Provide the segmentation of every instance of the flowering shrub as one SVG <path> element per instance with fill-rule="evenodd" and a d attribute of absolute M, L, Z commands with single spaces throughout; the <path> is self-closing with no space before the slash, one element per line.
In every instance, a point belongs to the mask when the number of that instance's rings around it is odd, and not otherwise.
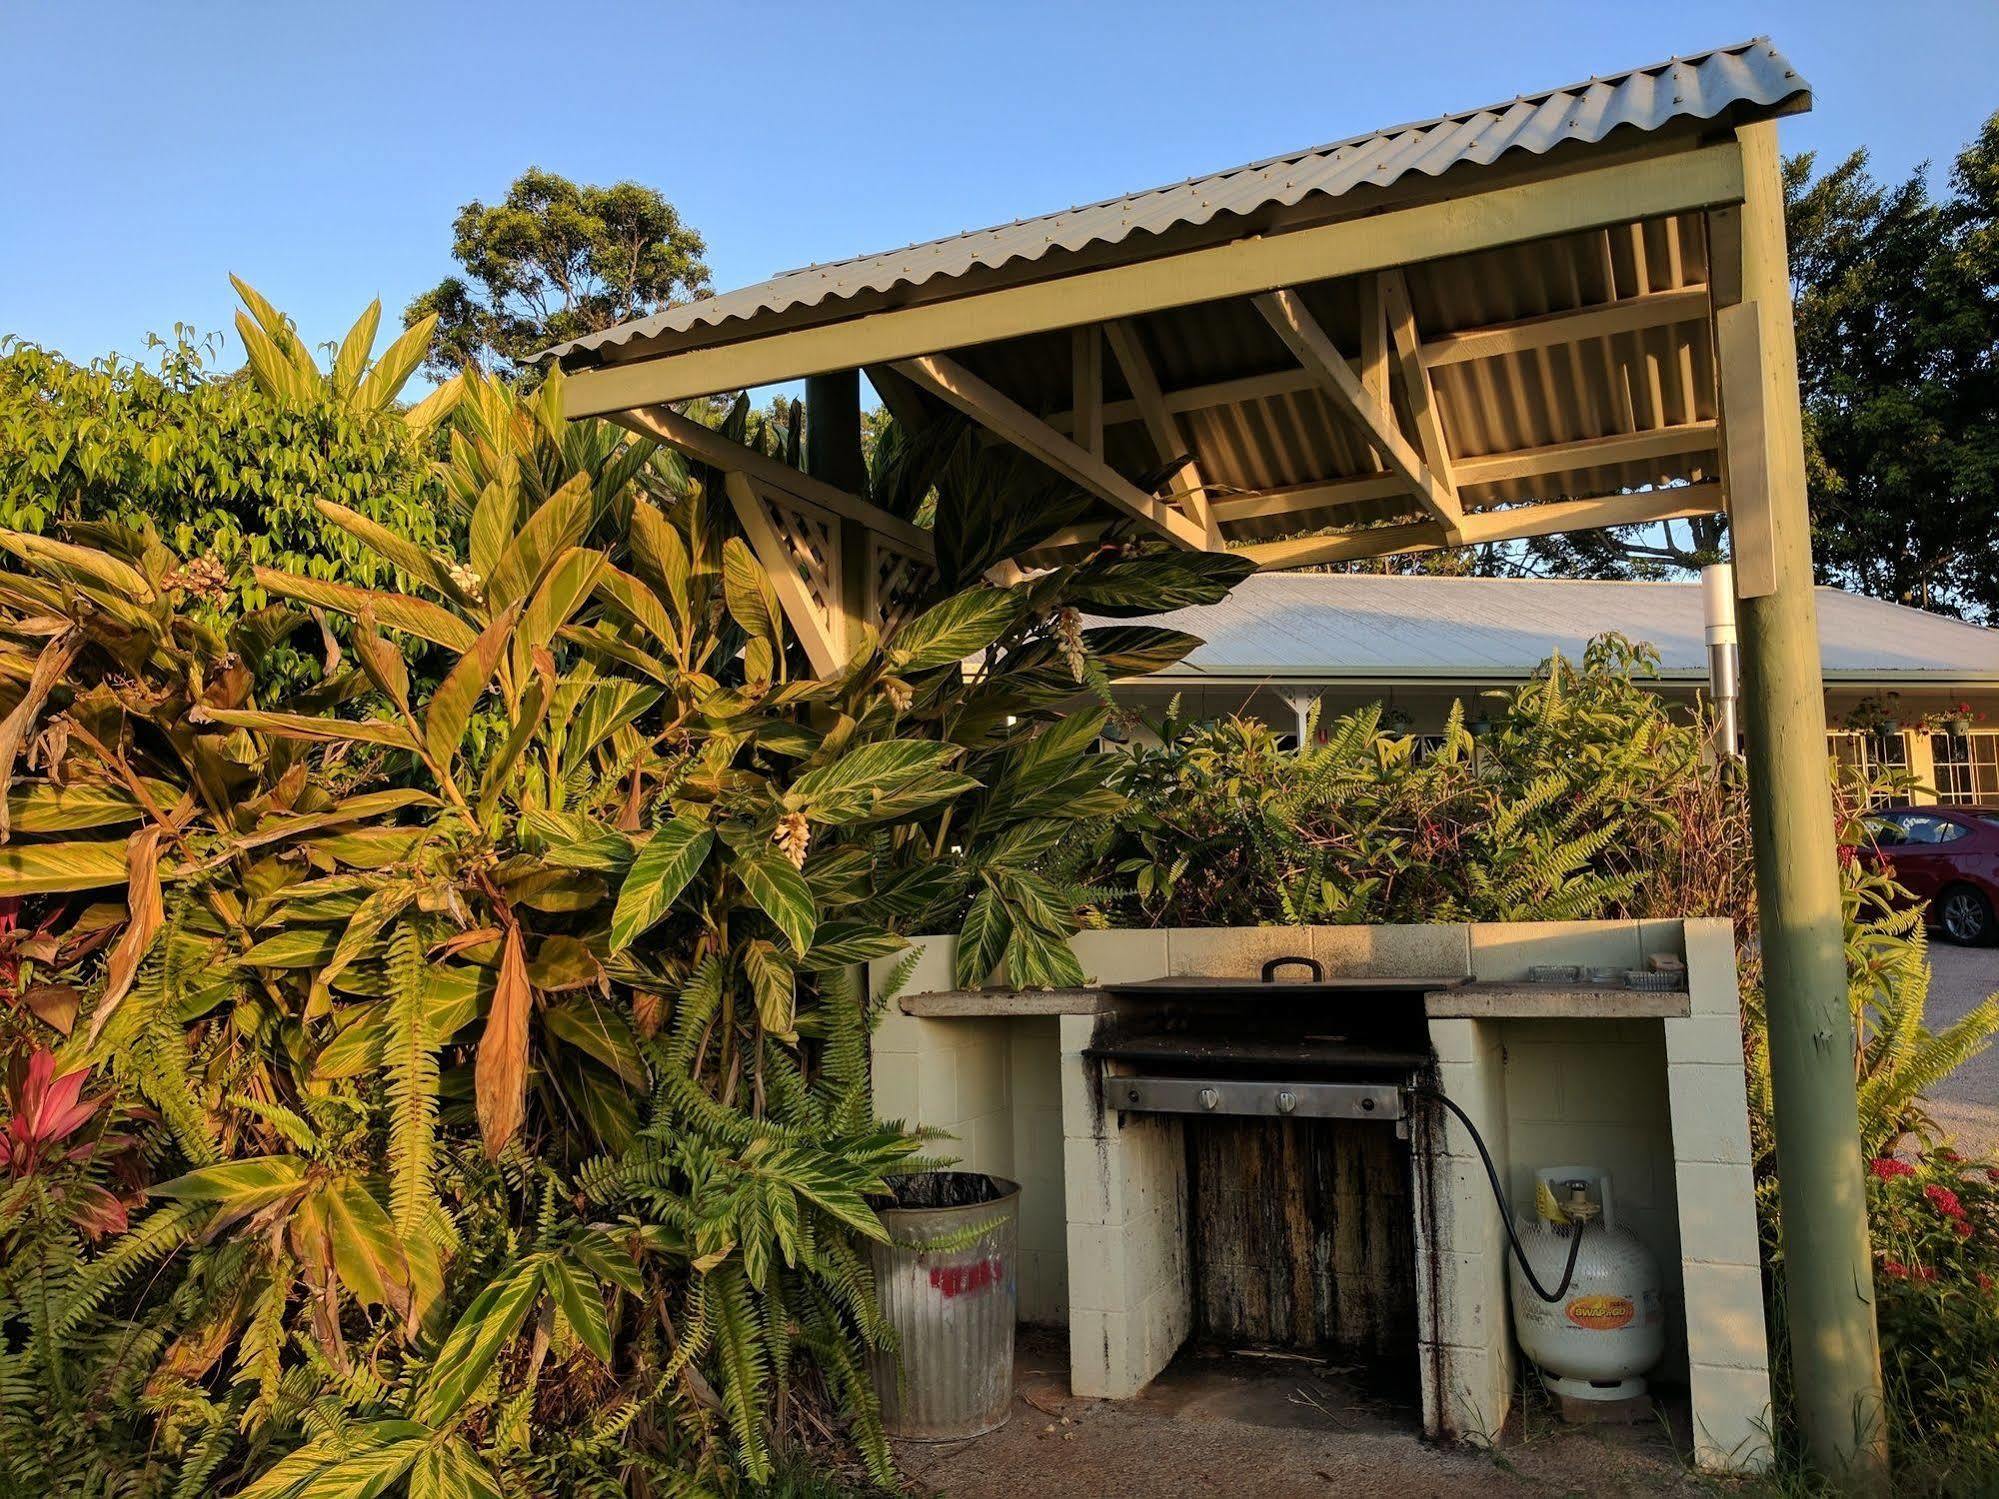
<path fill-rule="evenodd" d="M 1931 1146 L 1913 1160 L 1878 1156 L 1869 1164 L 1868 1193 L 1876 1260 L 1877 1309 L 1891 1408 L 1897 1413 L 1890 1430 L 1905 1487 L 1913 1481 L 1948 1492 L 1990 1492 L 1979 1486 L 1999 1477 L 1991 1466 L 1965 1473 L 1966 1455 L 1981 1453 L 1999 1463 L 1999 1167 L 1967 1160 L 1948 1148 Z"/>

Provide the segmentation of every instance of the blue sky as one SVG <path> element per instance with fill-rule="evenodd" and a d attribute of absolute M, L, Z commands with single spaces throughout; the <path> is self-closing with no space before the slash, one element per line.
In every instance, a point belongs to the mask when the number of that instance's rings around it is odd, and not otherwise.
<path fill-rule="evenodd" d="M 530 163 L 597 183 L 630 177 L 660 188 L 706 236 L 718 289 L 794 266 L 955 232 L 1769 32 L 1816 88 L 1816 112 L 1784 123 L 1784 147 L 1833 157 L 1865 144 L 1884 174 L 1932 158 L 1940 171 L 1999 101 L 1999 5 L 1869 3 L 1594 5 L 1146 3 L 675 6 L 376 3 L 360 0 L 314 5 L 1 0 L 0 328 L 79 356 L 140 351 L 147 330 L 227 328 L 235 305 L 225 275 L 239 272 L 294 316 L 312 341 L 335 338 L 372 296 L 389 314 L 449 271 L 449 221 L 469 197 L 495 198 Z M 241 362 L 232 335 L 221 361 Z"/>

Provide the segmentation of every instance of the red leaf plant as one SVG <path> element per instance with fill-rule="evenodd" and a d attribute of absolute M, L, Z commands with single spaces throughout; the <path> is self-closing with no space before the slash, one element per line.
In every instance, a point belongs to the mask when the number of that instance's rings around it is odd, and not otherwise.
<path fill-rule="evenodd" d="M 67 1163 L 83 1164 L 130 1147 L 131 1139 L 102 1129 L 84 1130 L 108 1103 L 108 1096 L 83 1097 L 88 1070 L 80 1069 L 57 1076 L 55 1055 L 44 1047 L 13 1063 L 0 1102 L 7 1120 L 0 1132 L 0 1167 L 13 1182 L 51 1174 L 54 1167 Z M 84 1180 L 63 1180 L 56 1185 L 68 1221 L 91 1239 L 125 1230 L 128 1220 L 125 1204 L 109 1190 Z"/>

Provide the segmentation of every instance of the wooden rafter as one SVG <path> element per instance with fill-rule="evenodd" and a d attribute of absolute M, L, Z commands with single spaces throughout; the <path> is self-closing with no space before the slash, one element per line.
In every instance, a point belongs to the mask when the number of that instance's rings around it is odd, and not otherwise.
<path fill-rule="evenodd" d="M 1192 453 L 1175 416 L 1166 407 L 1158 378 L 1137 328 L 1127 321 L 1114 321 L 1104 325 L 1104 332 L 1141 414 L 1160 462 L 1165 463 Z M 1209 498 L 1197 464 L 1188 456 L 1168 479 L 1174 499 L 1207 534 L 1210 548 L 1219 549 L 1220 535 L 1210 511 Z"/>
<path fill-rule="evenodd" d="M 1354 531 L 1336 535 L 1296 538 L 1247 546 L 1240 550 L 1266 571 L 1441 549 L 1455 544 L 1479 544 L 1550 535 L 1568 531 L 1653 523 L 1718 513 L 1723 502 L 1719 483 L 1704 483 L 1597 498 L 1520 506 L 1509 509 L 1468 514 L 1463 518 L 1461 542 L 1450 539 L 1442 525 L 1433 520 Z"/>
<path fill-rule="evenodd" d="M 1212 508 L 1218 523 L 1271 518 L 1392 499 L 1409 495 L 1407 485 L 1396 475 L 1383 473 L 1328 481 L 1297 484 L 1216 499 Z"/>
<path fill-rule="evenodd" d="M 1390 413 L 1371 400 L 1360 379 L 1294 290 L 1282 289 L 1257 296 L 1253 301 L 1261 314 L 1307 371 L 1317 376 L 1337 411 L 1351 421 L 1377 450 L 1385 464 L 1412 489 L 1423 506 L 1455 542 L 1463 516 L 1454 492 L 1435 476 L 1403 436 Z"/>
<path fill-rule="evenodd" d="M 1139 520 L 1180 547 L 1199 550 L 1208 546 L 1207 531 L 1167 501 L 1143 491 L 1104 462 L 950 358 L 942 355 L 928 355 L 898 362 L 894 367 L 915 383 L 1128 516 Z"/>
<path fill-rule="evenodd" d="M 1420 356 L 1423 365 L 1432 368 L 1624 333 L 1699 321 L 1707 317 L 1708 287 L 1699 284 L 1671 290 L 1652 292 L 1608 302 L 1464 330 L 1430 339 L 1421 345 Z"/>
<path fill-rule="evenodd" d="M 1541 348 L 1553 348 L 1610 335 L 1703 320 L 1707 315 L 1707 287 L 1699 285 L 1556 312 L 1517 321 L 1470 328 L 1422 341 L 1418 357 L 1427 368 L 1435 368 Z M 1293 367 L 1163 390 L 1162 398 L 1167 411 L 1175 416 L 1317 389 L 1319 382 L 1304 370 Z M 1145 419 L 1136 399 L 1105 401 L 1100 418 L 1106 427 L 1136 423 Z M 1074 411 L 1057 411 L 1045 418 L 1052 427 L 1067 432 L 1074 430 Z M 1363 302 L 1363 340 L 1371 326 L 1366 302 L 1379 299 L 1366 278 L 1360 283 Z M 1367 385 L 1368 351 L 1364 346 L 1362 359 L 1349 362 Z M 1383 342 L 1381 370 L 1386 371 L 1386 346 Z"/>
<path fill-rule="evenodd" d="M 643 436 L 657 440 L 698 461 L 724 471 L 741 472 L 762 485 L 788 492 L 890 537 L 928 559 L 935 556 L 929 533 L 861 498 L 742 445 L 666 406 L 614 413 L 612 419 Z"/>
<path fill-rule="evenodd" d="M 1627 433 L 1621 433 L 1461 459 L 1454 466 L 1459 485 L 1471 486 L 1689 454 L 1713 449 L 1717 442 L 1716 424 L 1711 419 Z"/>
<path fill-rule="evenodd" d="M 1453 470 L 1439 409 L 1427 368 L 1420 361 L 1419 340 L 1412 304 L 1402 269 L 1382 273 L 1377 283 L 1382 316 L 1391 335 L 1398 372 L 1418 436 L 1418 445 L 1427 466 L 1443 488 L 1455 497 Z"/>

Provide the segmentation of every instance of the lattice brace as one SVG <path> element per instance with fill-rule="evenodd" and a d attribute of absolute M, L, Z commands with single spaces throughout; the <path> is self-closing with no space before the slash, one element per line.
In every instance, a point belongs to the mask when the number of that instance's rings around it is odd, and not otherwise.
<path fill-rule="evenodd" d="M 865 617 L 885 634 L 916 612 L 925 594 L 935 582 L 935 568 L 929 561 L 879 533 L 869 531 L 868 597 Z"/>
<path fill-rule="evenodd" d="M 841 530 L 838 517 L 814 503 L 774 489 L 758 486 L 757 494 L 764 515 L 785 558 L 793 565 L 816 617 L 828 634 L 836 633 L 838 593 L 841 575 Z"/>

